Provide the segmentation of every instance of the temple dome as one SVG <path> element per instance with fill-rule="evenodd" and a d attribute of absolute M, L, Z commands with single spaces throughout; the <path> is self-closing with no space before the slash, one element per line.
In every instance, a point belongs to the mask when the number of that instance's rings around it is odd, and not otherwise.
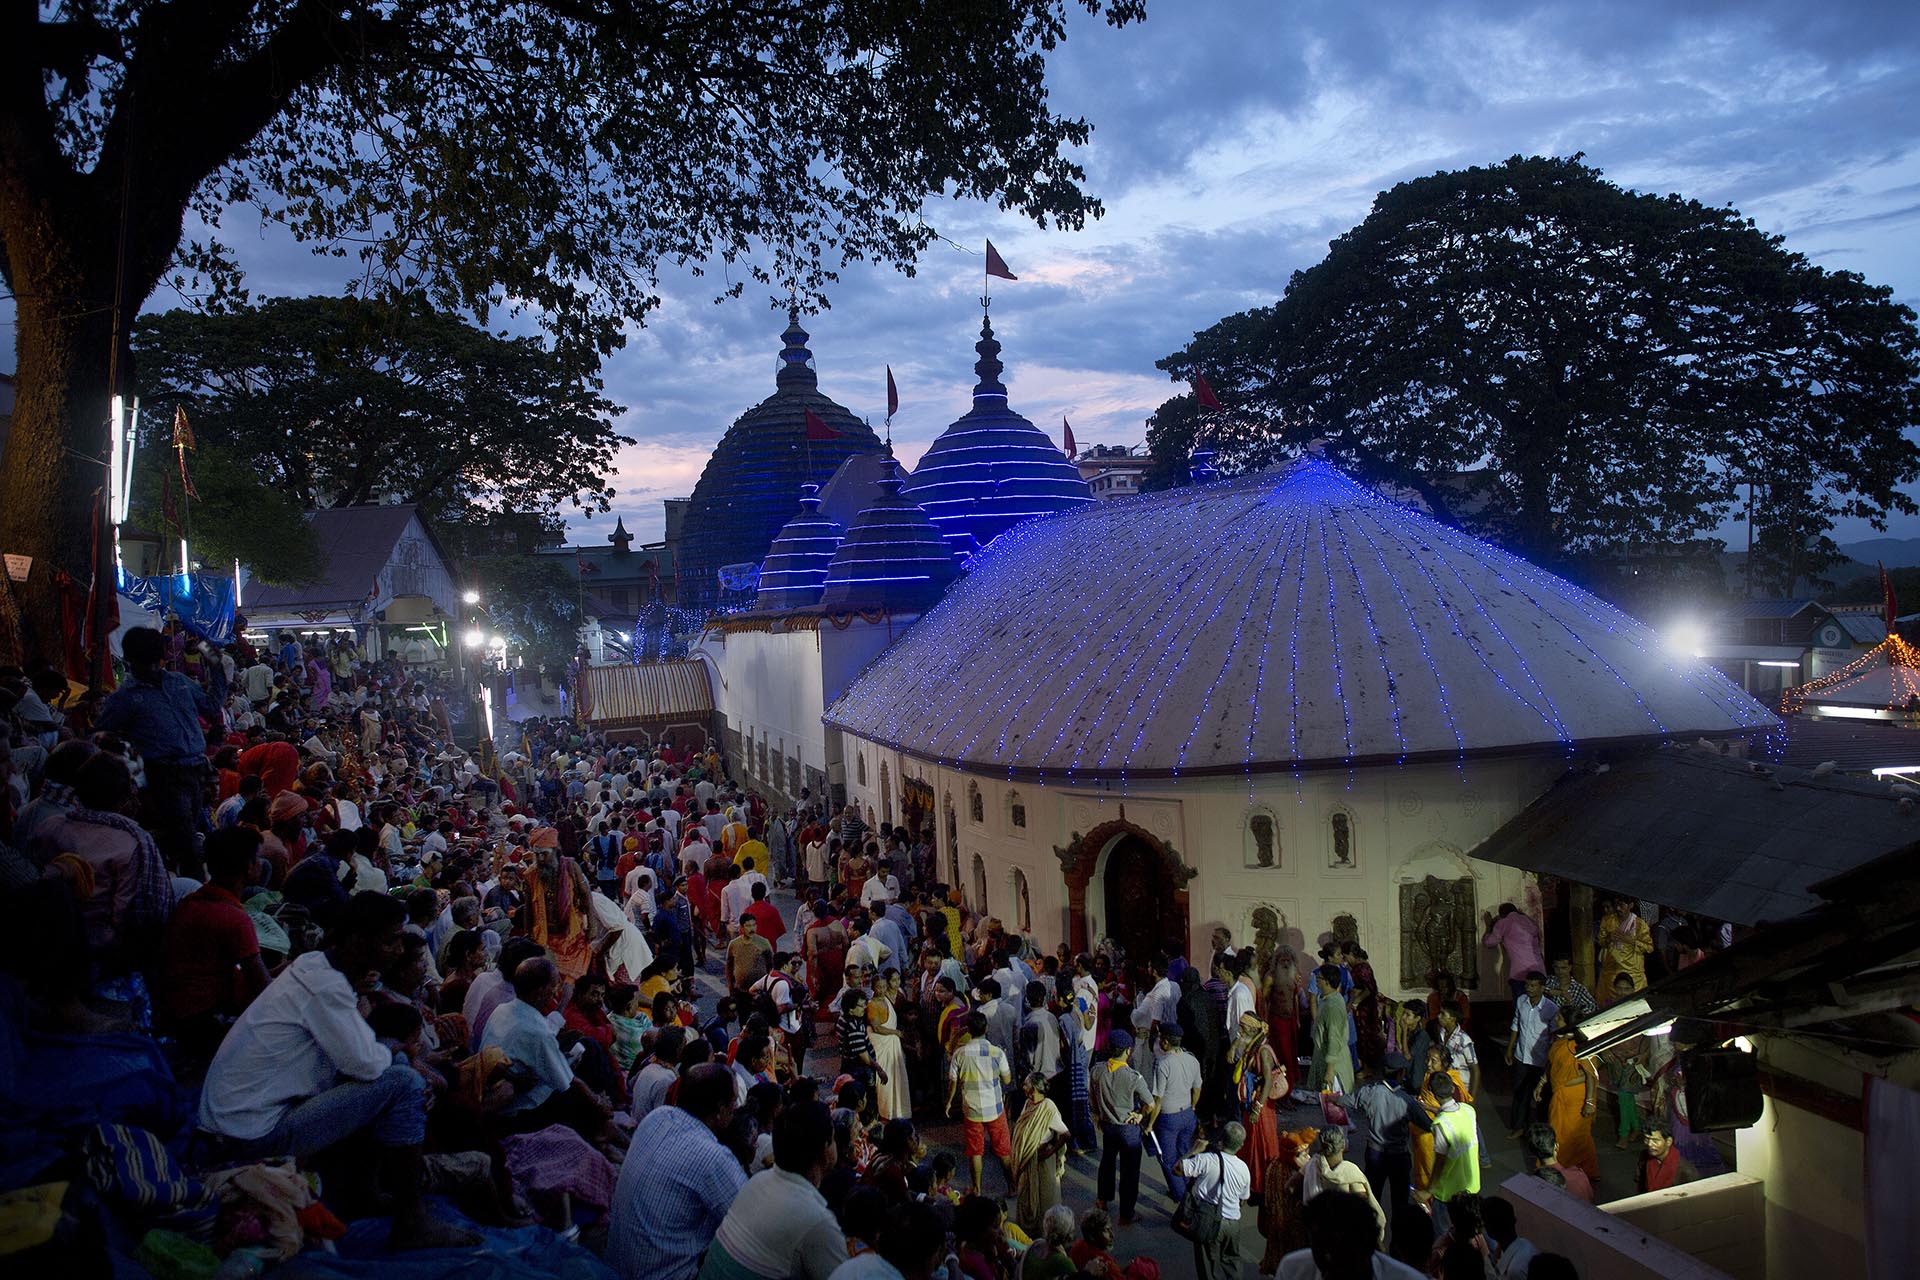
<path fill-rule="evenodd" d="M 1763 731 L 1778 727 L 1774 715 L 1706 663 L 1675 651 L 1653 631 L 1593 595 L 1527 562 L 1380 496 L 1315 458 L 1279 470 L 1139 497 L 1019 527 L 973 558 L 965 578 L 848 687 L 824 719 L 848 733 L 934 762 L 1053 781 L 1347 767 Z"/>
<path fill-rule="evenodd" d="M 921 507 L 902 493 L 903 480 L 891 475 L 878 480 L 879 496 L 849 526 L 830 564 L 819 607 L 832 611 L 883 609 L 918 613 L 932 605 L 960 573 L 960 567 L 951 547 Z"/>
<path fill-rule="evenodd" d="M 1089 486 L 1077 468 L 1042 430 L 1009 408 L 1007 391 L 1001 380 L 1000 347 L 988 322 L 983 322 L 972 410 L 945 429 L 922 457 L 906 486 L 906 493 L 920 504 L 957 549 L 983 545 L 1026 519 L 1090 506 L 1094 501 Z"/>
<path fill-rule="evenodd" d="M 677 590 L 681 608 L 711 608 L 721 599 L 717 573 L 725 565 L 761 563 L 793 509 L 792 502 L 803 484 L 823 484 L 850 455 L 879 452 L 882 443 L 864 422 L 819 392 L 807 335 L 794 313 L 785 332 L 774 394 L 739 417 L 715 447 L 687 505 L 677 550 Z M 805 414 L 810 410 L 838 435 L 831 439 L 809 441 Z"/>
<path fill-rule="evenodd" d="M 802 486 L 801 510 L 781 528 L 761 566 L 756 604 L 758 610 L 806 609 L 819 603 L 831 561 L 841 541 L 843 526 L 822 513 L 819 486 L 810 483 Z"/>

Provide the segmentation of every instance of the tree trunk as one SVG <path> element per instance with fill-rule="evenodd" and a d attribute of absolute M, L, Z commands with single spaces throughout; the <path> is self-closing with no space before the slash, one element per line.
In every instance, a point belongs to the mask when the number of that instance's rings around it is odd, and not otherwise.
<path fill-rule="evenodd" d="M 89 271 L 36 273 L 23 279 L 15 259 L 17 399 L 0 465 L 0 551 L 34 557 L 28 582 L 15 585 L 23 610 L 22 653 L 6 657 L 49 661 L 63 668 L 60 597 L 52 579 L 55 568 L 67 570 L 84 591 L 92 579 L 92 516 L 95 491 L 107 484 L 110 353 L 113 340 L 111 257 L 102 268 Z"/>

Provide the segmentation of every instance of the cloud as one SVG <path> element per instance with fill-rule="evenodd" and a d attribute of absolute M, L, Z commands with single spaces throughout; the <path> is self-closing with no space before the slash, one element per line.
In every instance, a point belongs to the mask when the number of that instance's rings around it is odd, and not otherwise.
<path fill-rule="evenodd" d="M 1022 280 L 994 283 L 994 314 L 1014 407 L 1054 435 L 1064 411 L 1082 443 L 1138 442 L 1151 409 L 1177 390 L 1153 365 L 1221 316 L 1274 301 L 1293 272 L 1320 260 L 1329 241 L 1363 218 L 1377 192 L 1411 177 L 1525 153 L 1584 154 L 1619 183 L 1737 207 L 1816 262 L 1857 271 L 1906 300 L 1920 299 L 1920 242 L 1912 234 L 1920 189 L 1920 8 L 1909 0 L 1808 6 L 1803 0 L 1621 0 L 1614 4 L 1295 0 L 1154 0 L 1145 24 L 1117 32 L 1076 11 L 1048 73 L 1054 109 L 1095 123 L 1094 139 L 1079 155 L 1107 214 L 1078 233 L 1049 232 L 985 206 L 934 201 L 926 212 L 943 234 L 912 276 L 864 263 L 845 269 L 826 312 L 806 319 L 823 391 L 879 426 L 888 363 L 902 386 L 903 407 L 893 426 L 897 452 L 910 462 L 968 405 L 979 325 L 980 242 L 990 234 Z M 715 307 L 716 280 L 667 271 L 661 307 L 605 368 L 609 395 L 629 409 L 621 427 L 640 441 L 619 456 L 618 509 L 638 537 L 658 535 L 660 497 L 689 492 L 710 447 L 738 415 L 770 393 L 784 312 L 761 290 Z M 247 225 L 232 227 L 258 294 L 338 289 L 351 270 Z M 575 522 L 582 536 L 602 537 L 612 518 Z"/>

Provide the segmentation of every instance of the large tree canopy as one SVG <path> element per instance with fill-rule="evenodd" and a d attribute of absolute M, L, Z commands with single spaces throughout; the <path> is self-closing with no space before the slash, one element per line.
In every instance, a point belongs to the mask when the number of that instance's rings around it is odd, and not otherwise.
<path fill-rule="evenodd" d="M 54 0 L 0 6 L 0 273 L 16 298 L 19 396 L 0 476 L 0 546 L 84 569 L 88 497 L 100 482 L 109 391 L 134 313 L 173 266 L 229 284 L 231 260 L 186 218 L 212 229 L 236 209 L 251 210 L 322 252 L 348 259 L 359 284 L 486 317 L 493 307 L 532 308 L 575 367 L 589 367 L 654 305 L 660 264 L 719 265 L 723 294 L 754 278 L 817 301 L 840 263 L 873 259 L 908 266 L 937 234 L 919 212 L 933 195 L 985 199 L 1041 222 L 1075 227 L 1100 209 L 1066 151 L 1088 138 L 1089 125 L 1050 110 L 1043 72 L 1073 6 L 1124 24 L 1142 15 L 1142 0 L 989 0 L 957 5 L 868 0 L 759 4 L 722 0 L 521 0 L 479 5 L 438 0 Z M 54 649 L 55 594 L 40 573 L 28 585 L 36 642 Z"/>
<path fill-rule="evenodd" d="M 610 425 L 619 408 L 601 396 L 598 378 L 572 371 L 536 339 L 499 337 L 423 306 L 330 298 L 276 299 L 220 314 L 174 311 L 140 320 L 136 337 L 140 390 L 150 410 L 145 420 L 164 434 L 175 404 L 185 404 L 198 438 L 245 458 L 262 480 L 308 507 L 361 504 L 390 495 L 422 506 L 430 520 L 458 525 L 476 508 L 547 515 L 568 504 L 604 511 L 611 495 L 605 481 L 622 438 Z"/>
<path fill-rule="evenodd" d="M 1223 319 L 1159 365 L 1179 378 L 1205 372 L 1226 408 L 1207 429 L 1227 470 L 1259 465 L 1318 437 L 1366 477 L 1416 489 L 1440 515 L 1556 566 L 1685 542 L 1714 530 L 1755 481 L 1756 585 L 1815 572 L 1837 554 L 1827 533 L 1834 519 L 1916 510 L 1900 487 L 1920 475 L 1920 453 L 1906 433 L 1920 418 L 1920 339 L 1913 312 L 1856 274 L 1818 268 L 1732 210 L 1621 190 L 1579 159 L 1514 158 L 1504 164 L 1414 179 L 1379 195 L 1366 220 L 1334 242 L 1325 261 L 1294 276 L 1277 304 Z M 1162 411 L 1150 441 L 1171 463 L 1191 447 L 1193 414 Z"/>

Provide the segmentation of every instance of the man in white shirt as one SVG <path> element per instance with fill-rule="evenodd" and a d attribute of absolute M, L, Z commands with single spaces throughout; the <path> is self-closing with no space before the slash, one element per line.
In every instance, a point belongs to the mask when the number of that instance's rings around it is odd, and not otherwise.
<path fill-rule="evenodd" d="M 1218 1150 L 1210 1150 L 1205 1138 L 1195 1142 L 1192 1152 L 1179 1165 L 1181 1175 L 1190 1181 L 1188 1194 L 1206 1206 L 1218 1206 L 1222 1227 L 1216 1240 L 1192 1242 L 1197 1280 L 1238 1280 L 1243 1271 L 1238 1237 L 1241 1210 L 1251 1191 L 1251 1170 L 1237 1154 L 1244 1144 L 1247 1131 L 1236 1121 L 1225 1125 Z"/>
<path fill-rule="evenodd" d="M 425 1083 L 407 1062 L 381 1043 L 360 1013 L 358 1000 L 401 955 L 407 911 L 397 899 L 365 891 L 354 895 L 336 911 L 326 950 L 298 956 L 246 1009 L 222 1042 L 208 1070 L 199 1104 L 198 1127 L 225 1140 L 224 1154 L 240 1160 L 292 1154 L 303 1161 L 357 1133 L 369 1133 L 379 1148 L 382 1182 L 395 1203 L 390 1248 L 463 1247 L 479 1239 L 428 1216 L 420 1198 L 425 1123 Z"/>
<path fill-rule="evenodd" d="M 883 914 L 887 905 L 899 897 L 899 881 L 892 873 L 892 860 L 883 858 L 879 861 L 877 873 L 866 880 L 862 889 L 860 901 L 873 914 Z"/>
<path fill-rule="evenodd" d="M 1177 1020 L 1160 1023 L 1150 1031 L 1160 1042 L 1149 1084 L 1154 1100 L 1152 1132 L 1159 1147 L 1159 1160 L 1172 1198 L 1178 1202 L 1187 1191 L 1186 1177 L 1180 1172 L 1182 1159 L 1198 1129 L 1197 1107 L 1204 1080 L 1204 1071 L 1196 1058 L 1182 1047 L 1183 1032 Z"/>
<path fill-rule="evenodd" d="M 274 686 L 273 679 L 273 668 L 262 657 L 244 672 L 244 683 L 246 695 L 256 708 L 264 705 L 272 695 Z"/>
<path fill-rule="evenodd" d="M 773 1137 L 774 1167 L 754 1174 L 738 1194 L 709 1246 L 704 1274 L 732 1276 L 746 1274 L 802 1280 L 827 1280 L 848 1257 L 847 1240 L 818 1186 L 838 1159 L 828 1107 L 816 1101 L 787 1107 L 775 1123 Z"/>
<path fill-rule="evenodd" d="M 736 870 L 733 877 L 721 891 L 722 913 L 722 922 L 729 930 L 736 924 L 744 911 L 753 901 L 752 890 L 753 884 L 766 884 L 765 876 L 758 871 L 740 872 Z"/>
<path fill-rule="evenodd" d="M 1373 1208 L 1366 1197 L 1350 1194 L 1322 1194 L 1306 1204 L 1304 1214 L 1310 1246 L 1284 1255 L 1277 1269 L 1274 1280 L 1424 1280 L 1424 1274 L 1379 1252 L 1380 1234 Z"/>
<path fill-rule="evenodd" d="M 1516 1068 L 1509 1119 L 1509 1137 L 1519 1138 L 1535 1118 L 1533 1098 L 1534 1091 L 1544 1073 L 1558 1010 L 1556 1003 L 1544 995 L 1545 974 L 1536 970 L 1524 974 L 1524 991 L 1516 1000 L 1505 1061 Z"/>
<path fill-rule="evenodd" d="M 707 1062 L 694 1066 L 680 1086 L 676 1103 L 655 1106 L 635 1130 L 608 1209 L 609 1230 L 606 1256 L 617 1274 L 630 1280 L 693 1280 L 701 1265 L 702 1255 L 747 1179 L 739 1162 L 719 1139 L 730 1129 L 735 1110 L 732 1083 L 725 1063 Z"/>
<path fill-rule="evenodd" d="M 626 902 L 626 914 L 636 927 L 649 927 L 657 909 L 653 891 L 651 873 L 643 868 L 637 868 L 628 877 L 634 883 Z"/>

